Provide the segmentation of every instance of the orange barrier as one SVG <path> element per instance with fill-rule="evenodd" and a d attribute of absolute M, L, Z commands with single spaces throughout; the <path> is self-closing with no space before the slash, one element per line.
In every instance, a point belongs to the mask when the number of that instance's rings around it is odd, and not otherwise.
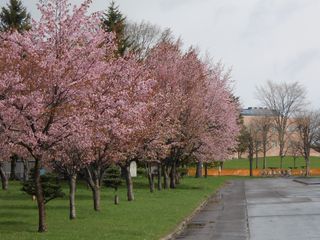
<path fill-rule="evenodd" d="M 253 176 L 279 176 L 289 174 L 287 175 L 298 176 L 302 176 L 306 173 L 304 169 L 283 170 L 279 169 L 264 169 L 266 170 L 260 169 L 253 169 Z M 251 175 L 249 169 L 224 169 L 220 172 L 216 169 L 208 169 L 208 176 L 247 176 Z M 316 168 L 318 169 L 311 169 L 310 171 L 310 175 L 313 176 L 320 176 L 320 169 Z M 188 171 L 188 175 L 191 176 L 195 176 L 196 170 L 195 168 L 189 168 Z M 205 173 L 204 169 L 203 168 L 202 172 L 203 176 Z"/>

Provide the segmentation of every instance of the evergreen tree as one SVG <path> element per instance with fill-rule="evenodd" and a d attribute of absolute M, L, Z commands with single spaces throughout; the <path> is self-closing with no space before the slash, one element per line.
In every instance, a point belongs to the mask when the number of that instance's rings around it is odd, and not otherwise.
<path fill-rule="evenodd" d="M 115 191 L 114 203 L 117 205 L 119 203 L 119 199 L 117 193 L 118 188 L 120 187 L 122 183 L 121 174 L 119 167 L 115 166 L 112 166 L 107 169 L 104 181 L 105 186 L 111 188 L 113 188 Z"/>
<path fill-rule="evenodd" d="M 114 32 L 115 34 L 118 49 L 118 53 L 121 57 L 122 56 L 124 55 L 128 47 L 130 47 L 129 38 L 125 36 L 126 17 L 123 16 L 119 9 L 119 6 L 116 6 L 115 2 L 113 0 L 110 5 L 104 14 L 102 18 L 102 27 L 105 31 L 110 32 Z"/>
<path fill-rule="evenodd" d="M 250 133 L 249 135 L 248 131 L 245 126 L 241 122 L 240 130 L 239 134 L 237 138 L 238 145 L 236 149 L 238 154 L 238 157 L 239 159 L 242 158 L 242 154 L 246 152 L 248 149 L 249 145 Z"/>
<path fill-rule="evenodd" d="M 45 200 L 45 204 L 54 199 L 64 197 L 65 195 L 62 191 L 62 190 L 58 177 L 53 174 L 49 173 L 47 174 L 41 175 L 41 183 L 43 191 L 44 198 Z M 35 181 L 35 173 L 34 169 L 32 169 L 29 176 L 29 180 L 23 182 L 23 186 L 21 190 L 32 196 L 36 196 Z"/>
<path fill-rule="evenodd" d="M 7 4 L 7 7 L 3 7 L 1 8 L 0 17 L 0 30 L 3 31 L 9 31 L 16 30 L 20 32 L 30 29 L 30 15 L 27 11 L 25 7 L 23 7 L 21 0 L 10 0 L 10 2 L 11 3 Z"/>

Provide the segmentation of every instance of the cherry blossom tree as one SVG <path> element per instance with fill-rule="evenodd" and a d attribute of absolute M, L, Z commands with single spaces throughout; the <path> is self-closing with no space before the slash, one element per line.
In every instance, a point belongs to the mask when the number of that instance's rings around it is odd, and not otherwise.
<path fill-rule="evenodd" d="M 77 175 L 80 169 L 84 169 L 87 181 L 92 191 L 95 211 L 100 211 L 100 197 L 101 185 L 105 171 L 112 164 L 119 164 L 126 179 L 128 201 L 134 200 L 132 180 L 129 167 L 133 160 L 143 161 L 149 169 L 152 162 L 163 166 L 166 187 L 170 169 L 170 188 L 176 188 L 177 167 L 187 159 L 196 157 L 199 162 L 226 158 L 234 144 L 238 129 L 236 125 L 237 109 L 231 98 L 231 91 L 229 87 L 229 75 L 224 73 L 221 65 L 210 66 L 200 58 L 196 50 L 191 49 L 183 53 L 180 42 L 162 41 L 151 50 L 146 60 L 137 62 L 136 56 L 126 55 L 122 57 L 114 55 L 116 48 L 113 34 L 104 32 L 100 26 L 100 13 L 86 14 L 91 1 L 87 0 L 78 7 L 71 7 L 67 0 L 47 0 L 38 5 L 41 15 L 40 21 L 33 21 L 31 30 L 25 33 L 13 32 L 0 34 L 0 116 L 1 138 L 5 139 L 3 149 L 7 152 L 15 152 L 24 157 L 32 157 L 35 161 L 35 177 L 36 195 L 39 213 L 39 232 L 47 231 L 44 199 L 40 179 L 40 169 L 45 166 L 53 166 L 62 170 L 68 175 L 70 184 L 70 218 L 76 217 L 75 208 L 75 184 Z"/>
<path fill-rule="evenodd" d="M 173 43 L 169 43 L 163 42 L 153 49 L 147 60 L 150 69 L 154 72 L 155 78 L 159 83 L 159 94 L 165 96 L 163 101 L 167 107 L 162 110 L 172 124 L 166 130 L 173 133 L 167 140 L 170 144 L 170 152 L 164 163 L 170 166 L 170 187 L 175 188 L 176 172 L 176 167 L 183 162 L 187 160 L 196 158 L 200 164 L 204 161 L 222 160 L 228 158 L 236 143 L 236 139 L 239 129 L 237 123 L 238 111 L 238 107 L 232 99 L 232 92 L 230 86 L 230 77 L 229 73 L 224 71 L 223 66 L 219 63 L 214 65 L 200 59 L 199 55 L 195 49 L 190 48 L 187 52 L 183 53 L 179 42 Z"/>
<path fill-rule="evenodd" d="M 170 187 L 175 188 L 176 165 L 178 161 L 178 156 L 183 143 L 182 122 L 181 118 L 186 109 L 186 105 L 187 99 L 185 94 L 184 96 L 185 78 L 187 77 L 182 69 L 184 64 L 183 58 L 183 54 L 181 50 L 181 44 L 179 41 L 174 43 L 167 42 L 163 42 L 157 45 L 150 53 L 146 61 L 146 63 L 153 74 L 158 83 L 157 90 L 162 102 L 158 106 L 161 110 L 162 117 L 158 118 L 162 121 L 158 124 L 164 124 L 162 130 L 168 134 L 166 138 L 162 140 L 167 146 L 169 154 L 166 157 L 162 162 L 164 164 L 163 171 L 165 189 L 168 184 L 168 177 L 170 177 Z"/>
<path fill-rule="evenodd" d="M 194 153 L 198 162 L 209 163 L 215 161 L 222 161 L 229 158 L 233 151 L 237 143 L 236 141 L 239 131 L 237 120 L 239 113 L 238 109 L 239 107 L 236 102 L 232 98 L 232 92 L 230 86 L 230 73 L 225 71 L 223 66 L 221 63 L 213 64 L 208 62 L 206 77 L 206 93 L 203 99 L 203 103 L 205 107 L 204 111 L 202 111 L 204 121 L 200 127 L 203 131 L 199 131 L 198 142 L 198 147 Z"/>
<path fill-rule="evenodd" d="M 50 167 L 63 174 L 68 177 L 69 185 L 69 217 L 71 220 L 76 218 L 76 207 L 75 203 L 76 183 L 78 175 L 90 162 L 87 152 L 89 151 L 91 141 L 88 138 L 88 134 L 89 130 L 85 128 L 85 124 L 76 121 L 84 121 L 81 118 L 75 119 L 73 115 L 73 119 L 70 119 L 70 127 L 73 127 L 73 129 L 69 131 L 73 134 L 64 139 L 58 144 L 53 148 L 51 153 L 52 159 L 50 162 Z"/>
<path fill-rule="evenodd" d="M 50 152 L 53 147 L 64 139 L 72 134 L 69 121 L 81 106 L 81 101 L 89 83 L 96 79 L 100 79 L 102 74 L 108 69 L 105 59 L 106 51 L 112 53 L 114 49 L 113 36 L 100 29 L 100 15 L 96 14 L 87 15 L 86 13 L 91 1 L 87 0 L 81 5 L 70 10 L 70 4 L 65 0 L 47 0 L 38 5 L 41 14 L 40 21 L 33 21 L 31 30 L 23 34 L 17 32 L 1 34 L 1 62 L 7 67 L 1 71 L 0 82 L 0 90 L 2 94 L 0 106 L 1 111 L 1 122 L 5 132 L 11 142 L 26 149 L 35 160 L 35 175 L 36 195 L 39 212 L 39 232 L 47 231 L 44 200 L 40 180 L 40 169 L 47 160 L 51 159 Z M 82 139 L 78 139 L 80 144 Z"/>
<path fill-rule="evenodd" d="M 93 192 L 94 200 L 94 209 L 98 211 L 100 208 L 100 189 L 104 173 L 111 163 L 120 165 L 126 178 L 128 193 L 128 200 L 133 200 L 132 183 L 129 170 L 130 162 L 134 159 L 137 145 L 137 138 L 136 134 L 144 128 L 143 117 L 147 114 L 148 104 L 154 83 L 144 64 L 136 62 L 134 58 L 129 55 L 122 58 L 115 59 L 109 63 L 111 71 L 106 72 L 103 78 L 95 82 L 89 94 L 89 104 L 86 111 L 90 118 L 87 124 L 90 129 L 91 139 L 92 144 L 90 154 L 92 161 L 85 169 L 88 183 Z"/>
<path fill-rule="evenodd" d="M 206 116 L 206 97 L 208 90 L 206 65 L 199 57 L 198 52 L 194 49 L 190 48 L 183 58 L 183 63 L 181 66 L 184 76 L 183 93 L 185 97 L 185 110 L 180 118 L 181 119 L 183 140 L 183 145 L 180 146 L 181 150 L 180 151 L 181 153 L 177 161 L 189 162 L 195 159 L 195 153 L 199 151 L 203 144 L 203 139 L 204 135 L 208 130 L 206 126 L 207 121 Z M 199 158 L 197 158 L 198 162 L 198 170 L 203 161 Z"/>

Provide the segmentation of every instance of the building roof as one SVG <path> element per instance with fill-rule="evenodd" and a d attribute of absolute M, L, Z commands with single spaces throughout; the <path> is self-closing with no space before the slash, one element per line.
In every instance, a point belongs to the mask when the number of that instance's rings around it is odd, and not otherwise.
<path fill-rule="evenodd" d="M 257 107 L 249 107 L 246 109 L 242 109 L 240 113 L 243 116 L 275 116 L 276 114 L 274 110 L 271 110 L 267 108 Z"/>

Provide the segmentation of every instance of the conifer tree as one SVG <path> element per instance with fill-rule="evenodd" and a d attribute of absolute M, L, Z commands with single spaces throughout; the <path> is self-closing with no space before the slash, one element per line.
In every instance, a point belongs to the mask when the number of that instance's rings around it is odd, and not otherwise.
<path fill-rule="evenodd" d="M 109 32 L 113 32 L 115 34 L 117 46 L 117 52 L 120 56 L 124 55 L 128 47 L 130 47 L 129 38 L 125 36 L 125 32 L 126 18 L 120 11 L 118 5 L 117 7 L 114 1 L 112 1 L 110 5 L 106 11 L 103 15 L 102 20 L 102 27 L 105 31 Z"/>
<path fill-rule="evenodd" d="M 66 195 L 62 192 L 62 188 L 60 184 L 59 180 L 57 176 L 51 173 L 46 173 L 48 174 L 41 175 L 41 183 L 43 191 L 43 195 L 45 200 L 45 204 L 54 199 L 63 197 Z M 21 190 L 32 196 L 36 196 L 35 176 L 35 172 L 33 168 L 30 172 L 29 176 L 29 180 L 23 182 L 23 186 Z"/>
<path fill-rule="evenodd" d="M 111 167 L 107 169 L 106 174 L 104 181 L 105 186 L 111 188 L 112 188 L 116 191 L 115 192 L 114 202 L 116 205 L 119 204 L 119 199 L 117 193 L 118 188 L 121 186 L 122 182 L 121 175 L 119 167 L 115 166 L 111 166 Z"/>
<path fill-rule="evenodd" d="M 22 4 L 23 3 L 19 0 L 10 0 L 9 4 L 7 4 L 7 7 L 3 7 L 1 8 L 0 17 L 0 30 L 3 31 L 11 31 L 16 30 L 20 32 L 22 32 L 31 28 L 30 23 L 30 15 Z"/>

